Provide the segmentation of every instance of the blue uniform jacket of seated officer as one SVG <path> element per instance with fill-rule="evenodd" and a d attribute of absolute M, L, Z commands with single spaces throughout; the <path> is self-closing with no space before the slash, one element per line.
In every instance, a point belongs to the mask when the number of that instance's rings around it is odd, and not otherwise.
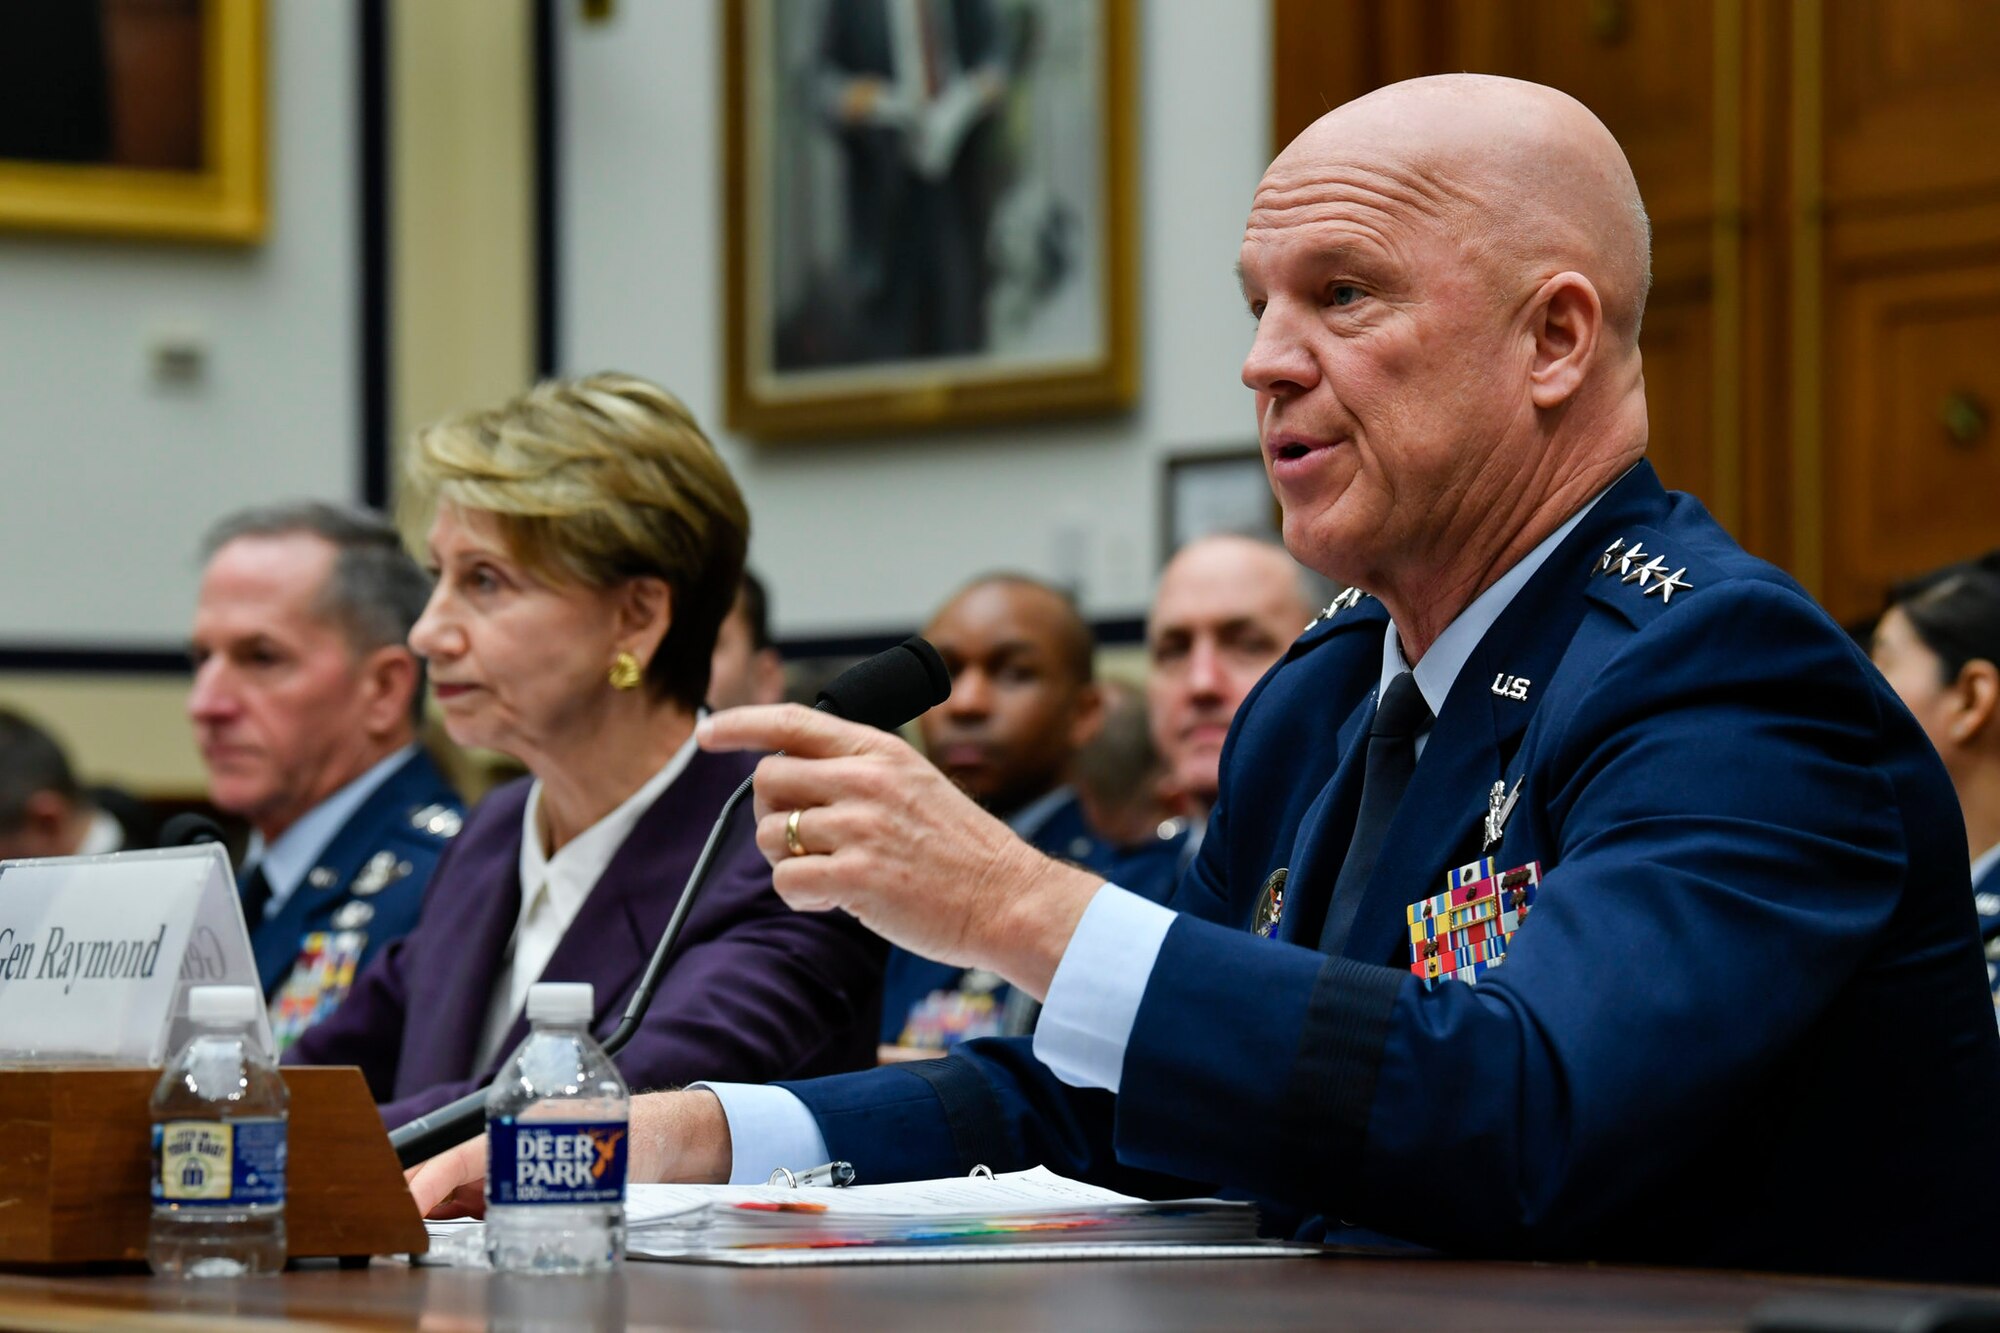
<path fill-rule="evenodd" d="M 1645 463 L 1612 488 L 1532 578 L 1473 652 L 1434 726 L 1339 957 L 1319 954 L 1311 937 L 1350 838 L 1387 614 L 1368 598 L 1311 627 L 1240 709 L 1223 762 L 1222 796 L 1145 990 L 1115 1095 L 1061 1085 L 1020 1040 L 970 1042 L 950 1059 L 786 1086 L 812 1110 L 831 1153 L 877 1181 L 1046 1164 L 1057 1170 L 1155 1194 L 1213 1185 L 1261 1199 L 1270 1221 L 1319 1237 L 1350 1223 L 1461 1254 L 1640 1261 L 1988 1280 L 2000 1247 L 2000 1161 L 1981 1149 L 2000 1120 L 2000 1046 L 1984 979 L 1956 799 L 1934 751 L 1862 653 L 1787 576 L 1742 552 L 1694 499 L 1665 492 Z M 1540 896 L 1501 966 L 1472 986 L 1411 976 L 1406 910 L 1483 852 L 1504 868 L 1539 862 Z M 1277 940 L 1250 932 L 1267 876 L 1281 865 L 1291 872 Z M 1521 786 L 1498 846 L 1482 846 L 1494 782 Z M 1667 562 L 1644 577 L 1602 554 L 1614 541 Z"/>
<path fill-rule="evenodd" d="M 312 859 L 310 871 L 268 919 L 249 923 L 260 979 L 267 998 L 276 996 L 313 933 L 353 930 L 365 941 L 352 975 L 357 975 L 385 946 L 415 926 L 430 876 L 462 822 L 464 807 L 426 752 L 418 747 L 369 794 Z"/>

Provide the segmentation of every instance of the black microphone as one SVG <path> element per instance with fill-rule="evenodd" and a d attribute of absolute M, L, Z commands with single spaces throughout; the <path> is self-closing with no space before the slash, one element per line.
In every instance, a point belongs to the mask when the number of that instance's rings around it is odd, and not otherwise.
<path fill-rule="evenodd" d="M 815 708 L 838 717 L 885 730 L 895 730 L 950 696 L 950 674 L 937 650 L 921 637 L 913 636 L 902 644 L 868 658 L 846 670 L 816 695 Z"/>
<path fill-rule="evenodd" d="M 815 709 L 881 729 L 892 731 L 948 698 L 951 677 L 935 647 L 915 635 L 901 644 L 867 659 L 844 671 L 818 694 Z M 607 1055 L 616 1055 L 636 1034 L 672 957 L 683 923 L 724 839 L 730 818 L 753 788 L 754 778 L 746 778 L 725 802 L 698 857 L 646 971 L 617 1029 L 602 1044 Z M 393 1130 L 389 1137 L 403 1167 L 412 1166 L 476 1136 L 483 1127 L 488 1088 L 482 1087 Z"/>
<path fill-rule="evenodd" d="M 181 813 L 170 817 L 161 825 L 158 840 L 160 847 L 192 846 L 207 843 L 226 843 L 226 838 L 222 828 L 214 821 L 197 813 Z"/>

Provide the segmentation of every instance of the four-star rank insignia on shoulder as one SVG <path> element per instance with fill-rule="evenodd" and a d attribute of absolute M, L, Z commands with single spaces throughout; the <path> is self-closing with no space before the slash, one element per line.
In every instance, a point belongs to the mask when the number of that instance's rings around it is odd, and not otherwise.
<path fill-rule="evenodd" d="M 1339 593 L 1330 601 L 1326 608 L 1304 627 L 1304 631 L 1309 631 L 1318 625 L 1333 618 L 1341 612 L 1358 605 L 1363 598 L 1372 596 L 1358 587 L 1350 586 Z"/>
<path fill-rule="evenodd" d="M 1475 984 L 1480 974 L 1501 965 L 1511 938 L 1533 906 L 1541 873 L 1537 861 L 1501 873 L 1493 858 L 1484 858 L 1449 872 L 1446 892 L 1406 907 L 1411 947 L 1411 971 L 1428 989 L 1447 979 Z"/>
<path fill-rule="evenodd" d="M 1645 550 L 1642 542 L 1628 543 L 1621 537 L 1613 541 L 1596 561 L 1592 574 L 1610 574 L 1623 583 L 1637 583 L 1642 595 L 1658 595 L 1663 605 L 1669 603 L 1674 592 L 1689 590 L 1693 585 L 1686 579 L 1687 567 L 1682 566 L 1669 572 L 1666 557 Z"/>

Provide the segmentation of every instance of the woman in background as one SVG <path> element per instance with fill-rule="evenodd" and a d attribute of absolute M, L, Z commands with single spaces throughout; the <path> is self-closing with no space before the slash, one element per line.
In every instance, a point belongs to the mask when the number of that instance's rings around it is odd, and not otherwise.
<path fill-rule="evenodd" d="M 1975 904 L 1987 950 L 1989 982 L 2000 1005 L 2000 715 L 2000 610 L 2000 551 L 1974 562 L 1951 566 L 1897 586 L 1874 633 L 1870 655 L 1924 729 L 1944 761 L 1959 800 L 1967 830 Z"/>
<path fill-rule="evenodd" d="M 599 1037 L 622 1016 L 725 797 L 753 770 L 754 756 L 703 754 L 692 739 L 719 626 L 737 594 L 749 523 L 738 488 L 683 405 L 660 388 L 628 376 L 547 382 L 503 407 L 446 421 L 418 433 L 409 464 L 409 497 L 430 517 L 428 547 L 438 584 L 412 635 L 453 740 L 517 757 L 532 776 L 494 791 L 472 814 L 433 875 L 417 928 L 368 967 L 343 1007 L 290 1048 L 289 1063 L 359 1064 L 392 1127 L 485 1083 L 526 1033 L 522 1001 L 535 980 L 593 982 Z M 844 914 L 794 914 L 771 891 L 769 866 L 746 836 L 719 857 L 643 1026 L 617 1061 L 634 1089 L 708 1079 L 757 1082 L 858 1068 L 871 1063 L 883 946 Z"/>

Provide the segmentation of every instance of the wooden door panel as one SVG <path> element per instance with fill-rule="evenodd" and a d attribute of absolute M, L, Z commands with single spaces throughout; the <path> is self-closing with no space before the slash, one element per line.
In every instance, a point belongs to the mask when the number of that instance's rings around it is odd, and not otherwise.
<path fill-rule="evenodd" d="M 1668 488 L 1688 491 L 1714 506 L 1714 461 L 1712 455 L 1711 390 L 1713 381 L 1710 291 L 1704 281 L 1656 290 L 1647 312 L 1641 340 L 1650 433 L 1647 454 Z"/>
<path fill-rule="evenodd" d="M 1898 578 L 2000 545 L 2000 431 L 1993 419 L 2000 402 L 2000 259 L 1929 257 L 1898 266 L 1879 264 L 1831 275 L 1827 326 L 1835 331 L 1826 399 L 1828 523 L 1826 535 L 1826 601 L 1837 616 L 1852 617 L 1878 609 L 1883 588 Z"/>
<path fill-rule="evenodd" d="M 2000 188 L 2000 0 L 1841 0 L 1825 4 L 1821 17 L 1824 55 L 1824 189 L 1830 206 L 1878 205 Z"/>

